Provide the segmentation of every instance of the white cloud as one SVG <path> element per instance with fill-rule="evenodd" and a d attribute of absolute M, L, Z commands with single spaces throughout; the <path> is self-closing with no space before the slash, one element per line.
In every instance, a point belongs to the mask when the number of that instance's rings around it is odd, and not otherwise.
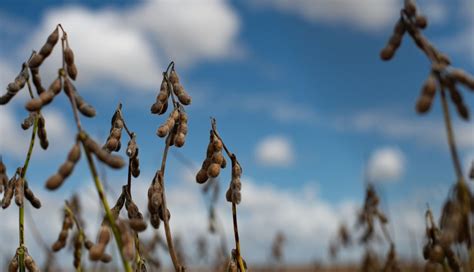
<path fill-rule="evenodd" d="M 45 13 L 39 26 L 33 32 L 23 52 L 28 52 L 32 49 L 39 49 L 57 24 L 61 23 L 68 33 L 71 47 L 75 53 L 78 72 L 78 83 L 96 83 L 106 79 L 140 89 L 154 90 L 158 83 L 157 79 L 169 60 L 175 60 L 178 67 L 190 65 L 204 59 L 220 59 L 235 55 L 240 50 L 236 40 L 240 24 L 238 16 L 227 1 L 209 0 L 198 2 L 160 0 L 141 2 L 134 6 L 123 10 L 107 8 L 94 10 L 74 5 L 67 5 L 49 10 Z M 60 60 L 59 47 L 41 70 L 47 82 L 55 77 Z"/>
<path fill-rule="evenodd" d="M 390 147 L 386 147 L 375 150 L 372 154 L 369 159 L 367 167 L 367 173 L 369 180 L 375 182 L 379 182 L 394 181 L 399 179 L 403 175 L 405 166 L 405 159 L 403 153 L 399 149 Z"/>
<path fill-rule="evenodd" d="M 102 79 L 111 79 L 140 88 L 152 88 L 157 84 L 156 77 L 160 75 L 160 63 L 154 53 L 152 46 L 140 30 L 124 23 L 124 14 L 114 10 L 101 10 L 95 11 L 75 6 L 69 6 L 51 10 L 46 13 L 40 26 L 34 33 L 32 39 L 28 44 L 28 48 L 34 48 L 38 50 L 57 23 L 61 23 L 68 33 L 69 44 L 75 53 L 75 61 L 79 69 L 78 81 L 89 83 L 93 81 L 97 82 Z M 53 59 L 48 61 L 51 67 L 46 73 L 51 77 L 57 73 L 57 66 L 61 63 L 60 54 L 56 52 Z M 55 51 L 60 52 L 60 43 L 57 43 Z"/>
<path fill-rule="evenodd" d="M 294 152 L 293 147 L 290 141 L 286 137 L 280 136 L 268 136 L 259 142 L 256 148 L 256 158 L 259 163 L 266 166 L 288 166 L 292 164 L 294 160 Z"/>
<path fill-rule="evenodd" d="M 422 1 L 419 5 L 420 13 L 425 15 L 428 19 L 429 24 L 437 24 L 444 23 L 448 17 L 448 13 L 447 8 L 444 4 L 443 2 L 434 0 L 429 0 L 427 1 Z"/>
<path fill-rule="evenodd" d="M 162 47 L 168 57 L 177 61 L 179 66 L 181 63 L 188 64 L 204 58 L 211 59 L 215 59 L 229 56 L 235 54 L 238 49 L 236 39 L 240 25 L 239 19 L 234 10 L 227 1 L 217 0 L 194 1 L 178 0 L 180 1 L 161 0 L 163 1 L 147 1 L 130 12 L 130 18 L 132 23 L 151 34 L 153 39 Z"/>
<path fill-rule="evenodd" d="M 474 43 L 474 19 L 472 15 L 474 12 L 474 5 L 472 1 L 468 0 L 460 0 L 458 5 L 458 9 L 456 9 L 457 14 L 453 15 L 461 18 L 463 22 L 459 25 L 463 26 L 461 30 L 455 31 L 453 35 L 446 36 L 438 40 L 441 48 L 454 53 L 463 58 L 468 58 L 474 64 L 474 47 L 472 46 Z"/>
<path fill-rule="evenodd" d="M 382 29 L 393 24 L 399 15 L 399 11 L 401 7 L 401 3 L 396 0 L 362 0 L 358 1 L 346 0 L 334 0 L 330 1 L 322 0 L 264 0 L 254 5 L 261 5 L 270 6 L 283 11 L 299 15 L 309 21 L 316 22 L 320 22 L 332 24 L 340 24 L 349 25 L 363 30 L 372 31 Z"/>
<path fill-rule="evenodd" d="M 376 111 L 366 111 L 353 114 L 349 117 L 336 118 L 334 124 L 335 127 L 341 130 L 345 130 L 349 129 L 361 132 L 373 132 L 390 138 L 414 141 L 421 145 L 428 146 L 447 147 L 445 128 L 442 119 L 435 121 L 426 117 L 415 117 L 411 119 L 401 116 L 394 115 L 375 110 Z M 459 148 L 469 148 L 474 147 L 474 125 L 468 122 L 454 121 L 454 126 L 456 142 Z"/>

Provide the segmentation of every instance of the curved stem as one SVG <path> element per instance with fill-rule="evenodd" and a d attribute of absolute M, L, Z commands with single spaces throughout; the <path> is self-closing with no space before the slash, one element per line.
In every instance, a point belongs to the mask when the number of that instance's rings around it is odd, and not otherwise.
<path fill-rule="evenodd" d="M 163 220 L 165 228 L 165 233 L 168 247 L 168 251 L 170 255 L 172 262 L 176 272 L 179 272 L 183 271 L 183 268 L 180 264 L 176 253 L 174 247 L 168 215 L 167 217 L 168 212 L 166 198 L 164 182 L 164 175 L 166 166 L 166 162 L 169 149 L 170 148 L 171 138 L 173 136 L 173 132 L 172 132 L 167 136 L 161 164 L 160 172 L 162 176 L 159 180 L 163 183 L 161 185 L 163 190 L 162 195 L 163 202 L 162 205 L 162 213 L 165 215 Z"/>
<path fill-rule="evenodd" d="M 88 163 L 99 197 L 101 201 L 108 221 L 115 238 L 120 256 L 123 264 L 124 270 L 127 272 L 133 272 L 123 253 L 123 244 L 120 233 L 115 223 L 114 217 L 110 211 L 110 207 L 106 198 L 102 183 L 101 182 L 98 175 L 97 170 L 95 165 L 91 153 L 86 149 L 84 141 L 87 136 L 81 131 L 80 137 L 84 152 L 85 152 Z"/>

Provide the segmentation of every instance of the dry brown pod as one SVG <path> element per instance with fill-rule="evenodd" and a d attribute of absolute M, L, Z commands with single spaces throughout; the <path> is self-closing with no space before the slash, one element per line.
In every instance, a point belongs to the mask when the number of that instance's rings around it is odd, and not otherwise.
<path fill-rule="evenodd" d="M 15 185 L 17 180 L 17 175 L 15 174 L 10 180 L 4 194 L 2 201 L 2 208 L 4 209 L 8 208 L 10 204 L 14 194 Z"/>
<path fill-rule="evenodd" d="M 15 80 L 7 85 L 7 92 L 2 96 L 0 96 L 0 105 L 4 105 L 8 103 L 25 85 L 29 77 L 28 69 L 27 68 L 26 64 L 23 64 L 22 69 L 18 75 L 16 76 Z"/>
<path fill-rule="evenodd" d="M 16 181 L 15 186 L 14 192 L 15 196 L 15 202 L 17 205 L 17 206 L 21 207 L 23 206 L 24 198 L 24 181 L 21 177 Z"/>
<path fill-rule="evenodd" d="M 30 66 L 30 71 L 32 76 L 32 80 L 33 84 L 35 87 L 38 95 L 46 91 L 42 84 L 41 78 L 39 74 L 39 68 L 31 68 Z"/>
<path fill-rule="evenodd" d="M 122 130 L 124 126 L 124 122 L 122 119 L 120 112 L 121 105 L 120 103 L 117 109 L 112 117 L 111 122 L 111 126 L 108 138 L 107 139 L 106 143 L 103 148 L 109 152 L 118 151 L 120 150 L 121 146 L 121 138 Z"/>
<path fill-rule="evenodd" d="M 166 112 L 166 111 L 168 107 L 168 99 L 170 94 L 169 90 L 168 85 L 165 78 L 164 77 L 160 87 L 160 90 L 157 96 L 155 103 L 152 105 L 150 109 L 151 113 L 160 115 Z"/>
<path fill-rule="evenodd" d="M 33 207 L 37 209 L 41 208 L 41 201 L 34 195 L 33 191 L 29 188 L 28 183 L 25 179 L 24 195 L 26 199 L 30 202 Z"/>
<path fill-rule="evenodd" d="M 22 129 L 25 130 L 29 129 L 33 125 L 35 121 L 37 116 L 35 112 L 30 112 L 29 114 L 24 120 L 21 125 Z"/>
<path fill-rule="evenodd" d="M 25 256 L 24 261 L 26 269 L 30 272 L 38 272 L 40 271 L 39 268 L 32 257 L 29 255 L 27 251 L 25 251 Z"/>
<path fill-rule="evenodd" d="M 16 253 L 9 263 L 8 266 L 8 271 L 11 272 L 17 272 L 19 268 L 18 255 L 17 253 Z"/>
<path fill-rule="evenodd" d="M 464 85 L 471 90 L 474 90 L 474 77 L 463 70 L 461 69 L 454 68 L 450 70 L 449 75 L 452 78 L 456 81 Z"/>
<path fill-rule="evenodd" d="M 92 246 L 89 250 L 89 257 L 92 261 L 96 261 L 101 259 L 104 254 L 105 250 L 106 247 L 110 240 L 110 231 L 108 226 L 104 225 L 102 225 L 99 231 L 98 242 Z"/>
<path fill-rule="evenodd" d="M 45 150 L 48 148 L 49 144 L 49 142 L 47 138 L 47 134 L 45 126 L 45 120 L 41 113 L 40 115 L 39 113 L 38 122 L 38 127 L 37 134 L 40 141 L 40 146 Z"/>
<path fill-rule="evenodd" d="M 100 147 L 94 140 L 89 137 L 87 137 L 83 140 L 86 149 L 94 154 L 95 154 L 98 159 L 112 168 L 117 169 L 119 169 L 126 165 L 125 164 L 124 160 L 119 156 L 111 154 L 101 148 Z"/>
<path fill-rule="evenodd" d="M 5 192 L 8 186 L 8 178 L 5 164 L 4 164 L 1 155 L 0 158 L 0 193 L 2 193 L 5 189 Z"/>
<path fill-rule="evenodd" d="M 65 179 L 69 177 L 73 171 L 75 166 L 80 159 L 81 153 L 80 143 L 77 141 L 70 150 L 68 154 L 67 159 L 59 168 L 57 173 L 49 178 L 46 183 L 46 188 L 50 190 L 54 190 L 61 186 Z"/>

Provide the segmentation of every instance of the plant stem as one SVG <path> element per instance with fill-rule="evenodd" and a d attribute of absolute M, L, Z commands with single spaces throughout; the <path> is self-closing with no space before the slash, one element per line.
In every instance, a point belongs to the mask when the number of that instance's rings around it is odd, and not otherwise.
<path fill-rule="evenodd" d="M 97 170 L 95 165 L 91 153 L 86 149 L 84 141 L 86 137 L 87 137 L 84 132 L 80 132 L 80 137 L 86 156 L 88 163 L 98 194 L 103 206 L 105 213 L 110 225 L 110 227 L 114 235 L 123 265 L 125 272 L 132 272 L 131 267 L 125 258 L 123 254 L 123 245 L 120 233 L 115 223 L 114 217 L 110 211 L 110 207 L 106 198 L 102 183 L 101 182 L 98 175 Z"/>
<path fill-rule="evenodd" d="M 19 257 L 19 266 L 20 272 L 25 272 L 25 267 L 24 260 L 25 254 L 24 247 L 25 243 L 24 234 L 24 202 L 19 208 L 19 245 L 20 249 L 18 259 Z M 24 180 L 29 164 L 32 154 L 34 146 L 36 134 L 38 126 L 38 116 L 36 116 L 34 122 L 32 134 L 29 147 L 25 161 L 22 169 L 20 175 L 20 181 L 23 181 L 23 186 L 25 185 Z M 23 190 L 24 193 L 24 187 Z"/>
<path fill-rule="evenodd" d="M 464 182 L 463 174 L 461 165 L 459 157 L 456 146 L 450 115 L 449 111 L 449 107 L 447 101 L 444 86 L 440 83 L 441 89 L 441 99 L 445 124 L 447 136 L 448 143 L 450 150 L 453 163 L 456 174 L 459 182 Z"/>
<path fill-rule="evenodd" d="M 164 182 L 164 175 L 166 166 L 166 162 L 169 149 L 170 148 L 171 138 L 174 134 L 172 131 L 167 137 L 165 143 L 165 147 L 163 152 L 163 156 L 161 164 L 160 173 L 162 175 L 160 179 L 162 183 L 161 186 L 163 191 L 162 194 L 163 203 L 162 204 L 162 214 L 165 214 L 163 222 L 164 222 L 166 238 L 168 247 L 168 251 L 170 255 L 172 262 L 176 272 L 180 272 L 184 270 L 184 269 L 180 264 L 176 253 L 174 248 L 172 236 L 169 222 L 167 205 L 166 198 Z"/>
<path fill-rule="evenodd" d="M 245 272 L 246 271 L 241 254 L 240 247 L 240 243 L 238 231 L 237 214 L 237 205 L 234 203 L 232 203 L 233 226 L 234 230 L 234 234 L 236 246 L 236 256 L 239 267 L 241 272 Z M 217 131 L 217 127 L 215 118 L 211 118 L 211 122 L 212 132 L 222 143 L 224 149 L 229 158 L 237 164 L 238 164 L 241 169 L 243 169 L 242 168 L 237 160 L 235 155 L 229 150 L 220 136 Z"/>
<path fill-rule="evenodd" d="M 240 270 L 241 272 L 245 272 L 246 271 L 245 268 L 240 252 L 240 243 L 238 230 L 237 217 L 237 205 L 234 203 L 232 203 L 233 226 L 234 230 L 234 234 L 236 246 L 236 256 Z"/>

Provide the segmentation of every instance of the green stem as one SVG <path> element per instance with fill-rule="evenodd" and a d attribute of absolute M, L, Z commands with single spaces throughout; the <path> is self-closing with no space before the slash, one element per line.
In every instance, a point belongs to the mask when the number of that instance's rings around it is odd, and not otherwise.
<path fill-rule="evenodd" d="M 87 136 L 81 131 L 80 136 L 81 140 L 92 176 L 100 199 L 103 205 L 107 220 L 108 220 L 116 241 L 118 249 L 123 265 L 125 272 L 132 272 L 131 266 L 127 261 L 123 253 L 123 244 L 120 233 L 115 223 L 114 217 L 110 211 L 110 207 L 106 198 L 102 183 L 101 182 L 98 175 L 97 170 L 95 165 L 91 153 L 87 149 L 84 144 L 84 140 Z"/>
<path fill-rule="evenodd" d="M 22 204 L 19 209 L 19 245 L 20 249 L 18 259 L 19 257 L 19 266 L 20 272 L 25 272 L 24 256 L 25 258 L 24 249 L 25 242 L 24 235 L 24 204 Z M 38 117 L 36 117 L 34 122 L 32 134 L 29 147 L 25 161 L 22 169 L 20 175 L 20 180 L 23 181 L 23 186 L 25 185 L 24 180 L 29 164 L 32 154 L 34 146 L 38 125 Z"/>

